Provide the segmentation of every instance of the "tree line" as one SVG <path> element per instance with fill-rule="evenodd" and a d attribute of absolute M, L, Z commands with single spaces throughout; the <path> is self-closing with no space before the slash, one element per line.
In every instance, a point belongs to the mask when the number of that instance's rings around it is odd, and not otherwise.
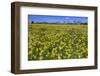
<path fill-rule="evenodd" d="M 53 23 L 47 22 L 37 22 L 31 21 L 31 24 L 75 24 L 86 25 L 89 23 L 85 22 L 81 23 L 83 22 L 73 22 L 71 23 L 72 22 L 65 23 L 67 22 L 62 23 L 58 22 L 51 22 Z"/>

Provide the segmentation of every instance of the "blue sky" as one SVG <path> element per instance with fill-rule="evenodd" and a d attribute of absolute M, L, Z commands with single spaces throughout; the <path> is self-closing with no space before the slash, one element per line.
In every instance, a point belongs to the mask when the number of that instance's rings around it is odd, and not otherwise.
<path fill-rule="evenodd" d="M 88 23 L 88 17 L 84 17 L 74 16 L 59 16 L 45 15 L 28 15 L 28 22 L 31 23 L 32 21 L 37 22 L 41 22 L 42 24 L 42 22 L 55 23 Z"/>

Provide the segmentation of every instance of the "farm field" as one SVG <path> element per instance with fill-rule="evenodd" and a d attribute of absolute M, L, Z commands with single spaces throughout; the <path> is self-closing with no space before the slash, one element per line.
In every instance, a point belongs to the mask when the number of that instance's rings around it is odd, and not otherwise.
<path fill-rule="evenodd" d="M 63 24 L 34 24 L 36 23 L 28 25 L 28 60 L 50 60 L 67 59 L 76 59 L 87 58 L 88 56 L 88 26 L 86 25 L 80 25 L 76 24 L 78 25 L 71 24 L 73 25 Z"/>

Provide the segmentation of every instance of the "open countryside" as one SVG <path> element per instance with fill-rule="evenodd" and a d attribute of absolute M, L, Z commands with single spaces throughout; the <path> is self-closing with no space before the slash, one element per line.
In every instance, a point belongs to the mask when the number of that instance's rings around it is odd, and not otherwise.
<path fill-rule="evenodd" d="M 87 17 L 75 17 L 71 16 L 73 17 L 66 16 L 68 17 L 64 16 L 51 16 L 35 15 L 29 15 L 28 18 L 28 24 L 29 22 L 28 27 L 28 60 L 50 60 L 67 59 L 76 59 L 87 58 L 88 56 L 88 25 L 87 21 L 88 23 Z"/>

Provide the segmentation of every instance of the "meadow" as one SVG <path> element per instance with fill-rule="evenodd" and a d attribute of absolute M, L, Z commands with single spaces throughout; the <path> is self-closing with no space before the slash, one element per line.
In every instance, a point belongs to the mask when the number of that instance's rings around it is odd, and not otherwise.
<path fill-rule="evenodd" d="M 28 60 L 50 60 L 67 59 L 76 59 L 87 58 L 88 56 L 88 26 L 86 25 L 70 24 L 71 25 L 67 24 L 31 24 L 29 25 L 28 26 Z"/>

